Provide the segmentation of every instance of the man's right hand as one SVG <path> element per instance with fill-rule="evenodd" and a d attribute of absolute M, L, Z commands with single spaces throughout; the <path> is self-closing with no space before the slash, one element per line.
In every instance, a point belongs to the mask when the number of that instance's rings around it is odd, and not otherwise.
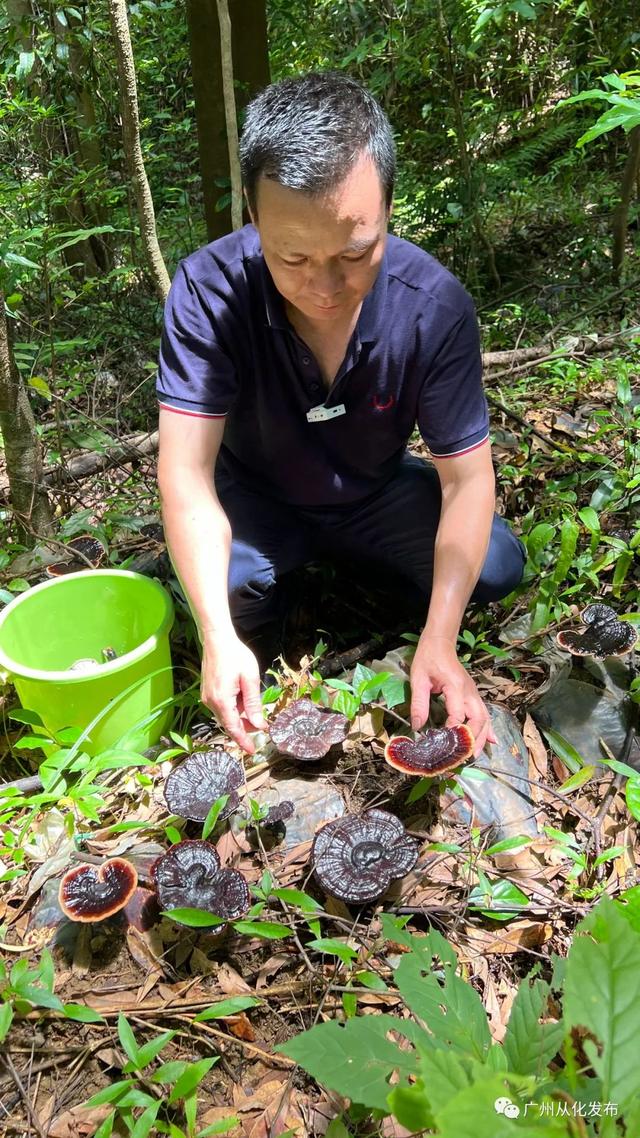
<path fill-rule="evenodd" d="M 239 640 L 234 632 L 225 636 L 205 637 L 203 644 L 201 695 L 202 702 L 214 712 L 220 725 L 239 746 L 248 753 L 253 753 L 255 748 L 248 732 L 265 728 L 266 724 L 263 716 L 260 692 L 260 674 L 257 659 L 251 650 Z"/>

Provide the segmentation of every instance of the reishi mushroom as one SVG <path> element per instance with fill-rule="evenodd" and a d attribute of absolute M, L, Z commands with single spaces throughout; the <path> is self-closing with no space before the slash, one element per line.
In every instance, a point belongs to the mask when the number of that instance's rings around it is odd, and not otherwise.
<path fill-rule="evenodd" d="M 113 915 L 125 907 L 136 890 L 138 878 L 134 866 L 123 858 L 111 858 L 99 866 L 83 863 L 66 872 L 60 881 L 59 894 L 59 903 L 62 910 L 70 920 L 81 922 L 101 921 Z"/>
<path fill-rule="evenodd" d="M 615 611 L 605 604 L 595 603 L 586 607 L 581 614 L 582 623 L 587 626 L 585 631 L 581 632 L 569 630 L 559 632 L 556 637 L 557 644 L 563 649 L 576 656 L 591 656 L 599 659 L 624 655 L 633 649 L 638 639 L 638 634 L 629 622 L 619 620 Z"/>
<path fill-rule="evenodd" d="M 187 840 L 174 845 L 154 863 L 151 873 L 162 909 L 191 908 L 201 909 L 227 920 L 234 920 L 246 913 L 250 904 L 249 888 L 245 879 L 239 871 L 221 867 L 220 858 L 214 845 L 205 840 Z"/>
<path fill-rule="evenodd" d="M 80 553 L 82 557 L 67 561 L 56 562 L 45 566 L 45 571 L 48 576 L 53 577 L 65 575 L 92 567 L 97 568 L 101 563 L 106 553 L 105 545 L 97 538 L 91 535 L 80 535 L 67 543 L 66 549 L 73 553 Z"/>
<path fill-rule="evenodd" d="M 172 813 L 189 820 L 204 822 L 213 803 L 222 796 L 228 794 L 229 800 L 220 815 L 221 820 L 227 817 L 237 808 L 239 800 L 237 790 L 244 781 L 244 771 L 241 762 L 221 749 L 204 752 L 195 752 L 171 772 L 166 781 L 164 791 L 166 803 Z"/>
<path fill-rule="evenodd" d="M 305 761 L 316 761 L 325 756 L 334 744 L 342 742 L 348 733 L 349 722 L 345 715 L 317 706 L 309 698 L 301 698 L 293 702 L 275 716 L 269 725 L 270 736 L 280 752 Z"/>
<path fill-rule="evenodd" d="M 326 892 L 342 901 L 360 904 L 374 900 L 386 892 L 392 880 L 402 877 L 412 869 L 418 857 L 418 843 L 407 834 L 401 821 L 389 812 L 373 808 L 360 815 L 347 815 L 329 822 L 316 835 L 312 849 L 312 856 L 316 875 Z"/>
<path fill-rule="evenodd" d="M 424 777 L 432 777 L 441 775 L 455 768 L 472 755 L 474 746 L 474 738 L 470 729 L 465 725 L 456 725 L 451 727 L 433 728 L 428 729 L 415 740 L 404 736 L 393 737 L 385 747 L 384 757 L 388 764 L 408 775 Z"/>

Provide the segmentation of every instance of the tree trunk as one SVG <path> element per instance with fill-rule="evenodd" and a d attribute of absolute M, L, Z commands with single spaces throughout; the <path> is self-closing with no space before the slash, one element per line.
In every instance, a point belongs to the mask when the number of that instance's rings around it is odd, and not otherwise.
<path fill-rule="evenodd" d="M 10 488 L 12 506 L 19 526 L 20 538 L 26 545 L 32 545 L 36 537 L 46 537 L 54 531 L 54 522 L 47 494 L 41 487 L 42 455 L 32 410 L 26 390 L 13 356 L 6 314 L 4 294 L 0 289 L 0 428 L 3 437 L 7 472 Z"/>
<path fill-rule="evenodd" d="M 217 202 L 228 192 L 230 180 L 229 155 L 224 108 L 220 27 L 216 0 L 187 0 L 187 9 L 201 176 L 208 238 L 214 240 L 232 229 L 230 206 L 216 209 Z M 268 57 L 265 0 L 229 0 L 229 8 L 237 110 L 241 110 L 259 90 L 270 82 Z"/>
<path fill-rule="evenodd" d="M 242 216 L 243 211 L 236 102 L 235 98 L 231 24 L 228 0 L 217 0 L 217 6 L 220 36 L 223 97 L 228 151 L 231 191 L 231 222 L 233 230 L 241 228 L 243 223 Z"/>
<path fill-rule="evenodd" d="M 612 222 L 612 234 L 613 238 L 612 253 L 612 277 L 615 284 L 619 283 L 622 266 L 624 261 L 627 233 L 628 215 L 630 204 L 638 174 L 640 170 L 640 125 L 632 128 L 628 134 L 628 155 L 624 167 L 619 202 L 614 211 Z"/>
<path fill-rule="evenodd" d="M 170 280 L 157 238 L 154 208 L 141 148 L 135 67 L 127 17 L 126 0 L 108 0 L 115 47 L 122 111 L 123 139 L 126 159 L 129 166 L 136 196 L 141 236 L 156 293 L 164 304 L 169 290 Z"/>

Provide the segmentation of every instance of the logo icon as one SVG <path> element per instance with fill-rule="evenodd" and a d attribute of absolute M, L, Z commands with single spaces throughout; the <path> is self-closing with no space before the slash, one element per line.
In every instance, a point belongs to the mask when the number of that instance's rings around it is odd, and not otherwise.
<path fill-rule="evenodd" d="M 507 1097 L 498 1097 L 494 1103 L 494 1108 L 497 1113 L 509 1118 L 517 1118 L 520 1114 L 520 1108 L 512 1100 Z"/>
<path fill-rule="evenodd" d="M 372 405 L 376 411 L 385 411 L 389 410 L 394 406 L 396 401 L 394 395 L 390 394 L 386 397 L 376 393 L 372 398 Z"/>

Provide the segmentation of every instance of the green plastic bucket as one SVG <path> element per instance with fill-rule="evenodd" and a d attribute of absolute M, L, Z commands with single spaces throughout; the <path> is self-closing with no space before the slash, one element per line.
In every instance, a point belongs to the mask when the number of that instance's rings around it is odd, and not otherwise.
<path fill-rule="evenodd" d="M 154 744 L 171 721 L 172 707 L 153 712 L 174 694 L 168 631 L 174 619 L 171 597 L 159 583 L 135 572 L 106 569 L 75 572 L 37 585 L 10 602 L 0 614 L 0 664 L 14 684 L 23 708 L 36 711 L 51 732 L 70 726 L 85 728 L 100 715 L 81 748 L 93 755 L 126 738 L 126 748 L 143 749 Z M 69 670 L 75 662 L 90 659 L 100 662 L 87 671 Z M 116 659 L 103 663 L 105 647 L 115 650 Z"/>

